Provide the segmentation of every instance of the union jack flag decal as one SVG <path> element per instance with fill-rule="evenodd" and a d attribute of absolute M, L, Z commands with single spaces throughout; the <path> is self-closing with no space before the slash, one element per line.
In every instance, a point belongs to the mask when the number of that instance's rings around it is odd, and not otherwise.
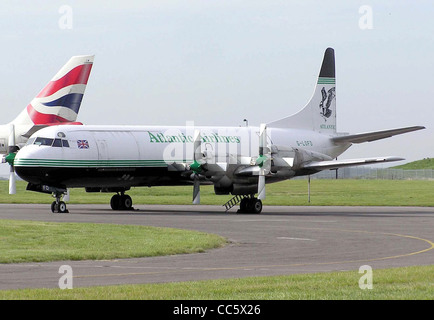
<path fill-rule="evenodd" d="M 87 140 L 77 140 L 77 144 L 79 149 L 89 149 L 89 144 Z"/>

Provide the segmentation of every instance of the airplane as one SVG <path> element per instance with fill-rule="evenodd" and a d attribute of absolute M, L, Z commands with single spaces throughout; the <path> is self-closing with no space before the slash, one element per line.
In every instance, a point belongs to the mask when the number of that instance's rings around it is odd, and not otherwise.
<path fill-rule="evenodd" d="M 335 160 L 353 144 L 373 141 L 426 128 L 422 126 L 416 126 L 356 134 L 340 133 L 336 131 L 336 85 L 334 48 L 326 48 L 315 90 L 309 102 L 298 112 L 293 115 L 255 127 L 197 127 L 188 122 L 183 126 L 104 126 L 98 125 L 66 126 L 53 126 L 42 129 L 32 135 L 26 146 L 11 156 L 10 164 L 21 178 L 28 182 L 27 190 L 52 194 L 56 199 L 51 205 L 51 211 L 58 213 L 69 212 L 62 198 L 68 188 L 84 188 L 88 192 L 113 192 L 110 204 L 113 210 L 133 210 L 131 197 L 125 193 L 133 187 L 192 185 L 194 205 L 200 203 L 200 185 L 214 185 L 215 194 L 234 196 L 225 205 L 226 211 L 239 204 L 239 213 L 261 213 L 266 185 L 298 176 L 309 175 L 325 170 L 351 166 L 373 164 L 402 160 L 403 158 L 391 156 L 341 160 Z"/>
<path fill-rule="evenodd" d="M 48 83 L 30 102 L 27 106 L 15 119 L 8 123 L 0 126 L 0 154 L 2 154 L 2 163 L 8 162 L 8 157 L 16 152 L 25 145 L 29 137 L 36 131 L 48 126 L 59 125 L 81 125 L 82 123 L 76 121 L 91 70 L 93 65 L 94 55 L 72 56 L 66 63 L 54 76 Z M 12 165 L 11 167 L 9 181 L 9 194 L 15 194 L 15 174 Z"/>

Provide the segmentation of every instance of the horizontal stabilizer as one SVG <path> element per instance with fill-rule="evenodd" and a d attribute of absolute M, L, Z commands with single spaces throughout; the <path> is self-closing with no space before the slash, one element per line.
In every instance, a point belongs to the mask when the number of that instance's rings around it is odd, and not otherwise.
<path fill-rule="evenodd" d="M 413 126 L 409 127 L 394 129 L 371 132 L 349 135 L 339 136 L 331 138 L 333 142 L 339 144 L 354 143 L 358 143 L 369 142 L 386 138 L 392 137 L 392 136 L 410 132 L 418 130 L 425 129 L 425 126 Z"/>
<path fill-rule="evenodd" d="M 390 157 L 363 158 L 355 159 L 341 160 L 323 161 L 319 161 L 311 162 L 302 166 L 302 168 L 307 169 L 317 170 L 321 171 L 322 170 L 335 169 L 345 167 L 363 165 L 375 164 L 388 162 L 405 160 L 404 158 L 396 157 L 388 156 Z"/>

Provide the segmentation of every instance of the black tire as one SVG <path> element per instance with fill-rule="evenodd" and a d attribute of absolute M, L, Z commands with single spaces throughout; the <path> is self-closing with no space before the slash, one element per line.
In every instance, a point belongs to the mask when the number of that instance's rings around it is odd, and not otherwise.
<path fill-rule="evenodd" d="M 255 199 L 257 198 L 253 199 L 252 200 L 251 212 L 257 214 L 261 213 L 262 209 L 262 201 L 259 199 Z"/>
<path fill-rule="evenodd" d="M 52 214 L 53 213 L 57 213 L 58 211 L 58 206 L 56 202 L 57 201 L 52 202 L 51 207 Z"/>
<path fill-rule="evenodd" d="M 120 210 L 121 208 L 121 199 L 120 195 L 116 194 L 117 195 L 112 196 L 110 203 L 112 209 L 115 210 Z"/>
<path fill-rule="evenodd" d="M 240 212 L 245 213 L 243 212 L 248 212 L 248 210 L 249 198 L 243 198 L 240 203 Z"/>
<path fill-rule="evenodd" d="M 122 196 L 121 197 L 121 204 L 122 210 L 132 210 L 132 198 L 128 195 L 124 195 Z"/>
<path fill-rule="evenodd" d="M 60 200 L 58 207 L 58 212 L 61 213 L 68 213 L 67 207 L 65 202 L 61 201 Z"/>

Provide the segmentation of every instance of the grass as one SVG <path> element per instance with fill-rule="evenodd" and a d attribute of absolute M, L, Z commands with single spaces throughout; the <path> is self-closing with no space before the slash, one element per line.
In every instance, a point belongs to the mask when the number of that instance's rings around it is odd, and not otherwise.
<path fill-rule="evenodd" d="M 206 250 L 222 246 L 226 243 L 225 239 L 219 236 L 200 232 L 167 228 L 141 226 L 85 223 L 61 223 L 7 220 L 0 220 L 0 263 L 10 263 L 52 261 L 59 260 L 76 260 L 95 259 L 93 260 L 124 258 L 143 257 L 202 252 Z"/>
<path fill-rule="evenodd" d="M 359 280 L 362 275 L 358 271 L 306 274 L 266 277 L 253 277 L 237 279 L 214 280 L 174 283 L 112 286 L 81 288 L 75 288 L 71 290 L 49 289 L 29 289 L 0 291 L 0 299 L 45 299 L 49 300 L 62 299 L 76 299 L 85 300 L 89 299 L 112 300 L 126 299 L 131 300 L 260 300 L 287 300 L 292 299 L 301 300 L 348 300 L 352 299 L 363 300 L 434 300 L 434 266 L 423 266 L 421 267 L 409 267 L 373 270 L 373 289 L 360 289 Z"/>
<path fill-rule="evenodd" d="M 434 187 L 434 181 L 418 180 L 355 180 L 347 179 L 333 180 L 313 179 L 311 183 L 311 201 L 308 203 L 308 186 L 306 180 L 290 180 L 267 185 L 267 198 L 263 201 L 264 205 L 301 206 L 307 205 L 326 206 L 332 205 L 341 206 L 434 206 L 434 198 L 432 194 Z M 149 187 L 133 188 L 127 193 L 132 197 L 134 205 L 147 204 L 176 204 L 183 205 L 192 203 L 192 186 L 177 186 L 175 187 Z M 8 181 L 0 181 L 0 203 L 51 203 L 54 199 L 49 195 L 24 190 L 27 185 L 22 181 L 17 181 L 17 195 L 8 195 Z M 71 197 L 70 203 L 81 204 L 109 204 L 112 193 L 87 193 L 82 189 L 71 189 L 70 193 Z M 232 197 L 230 196 L 216 196 L 212 186 L 201 186 L 201 204 L 222 205 Z"/>
<path fill-rule="evenodd" d="M 263 205 L 299 205 L 338 206 L 434 206 L 434 199 L 431 194 L 434 189 L 434 181 L 398 180 L 343 180 L 311 180 L 311 202 L 309 203 L 307 199 L 307 182 L 302 180 L 282 182 L 271 185 L 267 190 L 267 198 Z"/>
<path fill-rule="evenodd" d="M 398 169 L 411 170 L 430 169 L 434 169 L 434 159 L 432 158 L 426 158 L 419 160 L 415 161 L 405 164 L 398 166 L 392 167 L 392 169 Z"/>

